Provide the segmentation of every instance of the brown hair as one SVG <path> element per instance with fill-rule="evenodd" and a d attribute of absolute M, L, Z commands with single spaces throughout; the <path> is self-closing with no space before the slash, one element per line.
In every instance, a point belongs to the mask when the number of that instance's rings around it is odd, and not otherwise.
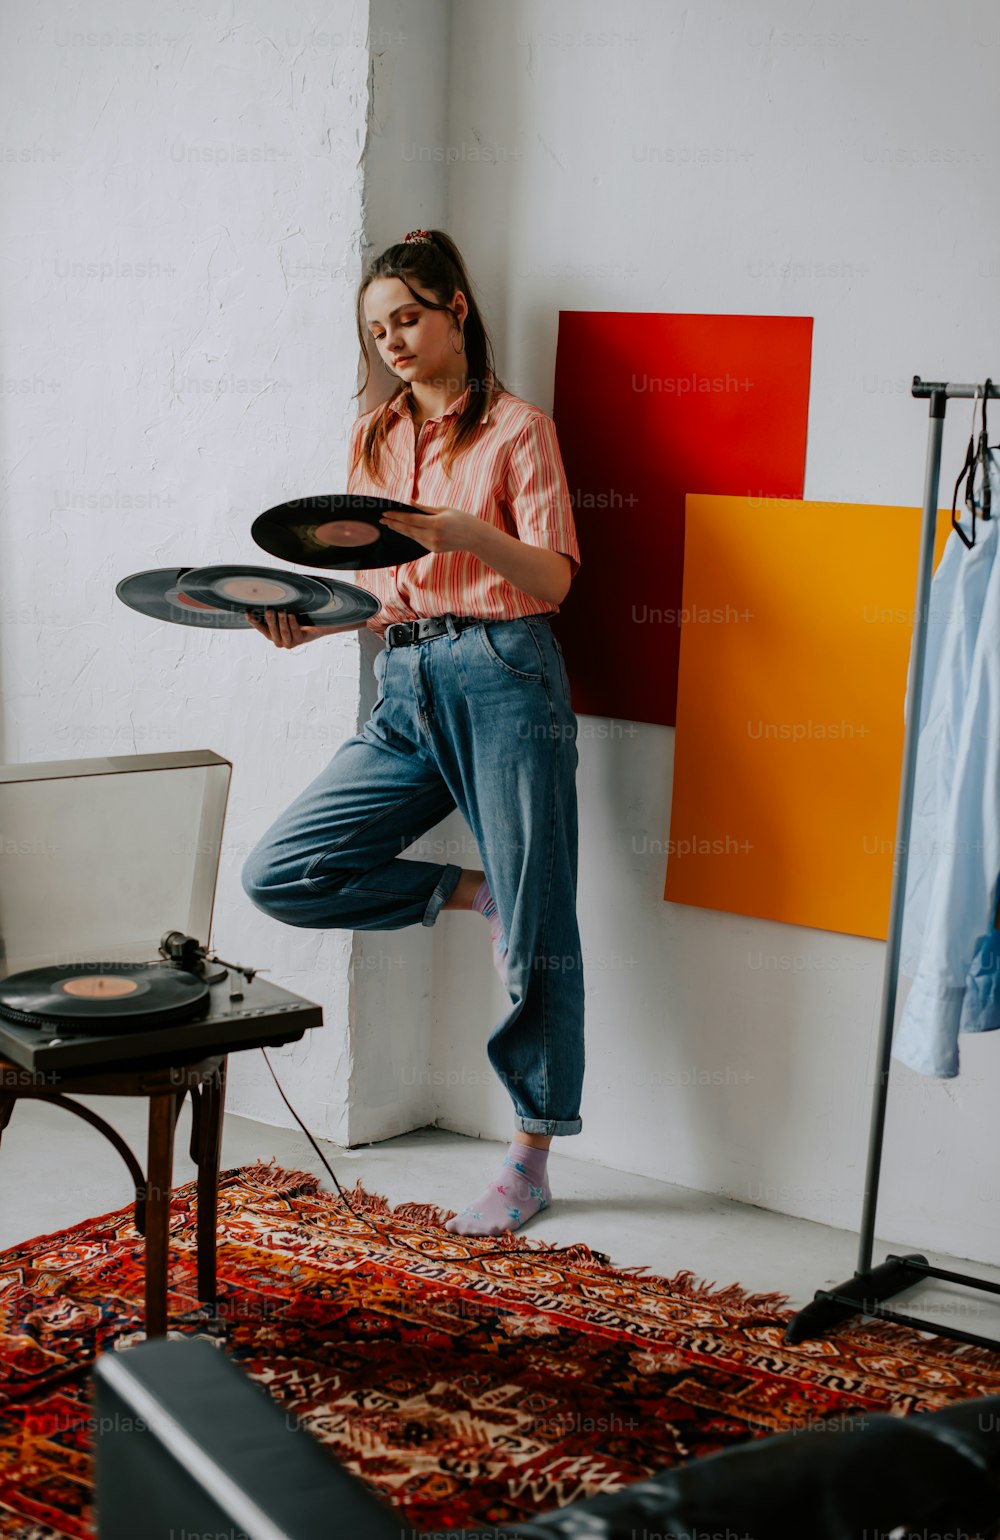
<path fill-rule="evenodd" d="M 357 294 L 357 327 L 366 375 L 354 399 L 364 395 L 370 374 L 370 360 L 363 317 L 363 298 L 369 284 L 377 278 L 398 277 L 411 292 L 415 302 L 426 308 L 448 311 L 457 322 L 458 317 L 448 302 L 459 289 L 465 296 L 469 307 L 463 328 L 468 369 L 469 399 L 464 408 L 450 419 L 443 450 L 445 472 L 449 475 L 455 456 L 477 436 L 481 421 L 498 395 L 508 393 L 496 376 L 491 341 L 485 327 L 462 256 L 450 238 L 441 230 L 422 231 L 432 239 L 392 244 L 370 262 Z M 364 434 L 355 462 L 363 461 L 366 472 L 375 478 L 378 474 L 382 449 L 387 439 L 387 409 L 390 402 L 410 388 L 403 380 L 373 417 Z M 435 295 L 437 303 L 415 293 L 408 280 L 413 280 Z"/>

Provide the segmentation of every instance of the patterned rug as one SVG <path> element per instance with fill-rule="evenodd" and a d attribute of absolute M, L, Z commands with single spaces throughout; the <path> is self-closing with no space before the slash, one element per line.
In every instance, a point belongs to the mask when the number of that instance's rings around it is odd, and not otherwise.
<path fill-rule="evenodd" d="M 449 1212 L 414 1203 L 395 1207 L 358 1185 L 342 1199 L 310 1175 L 259 1165 L 222 1173 L 219 1214 L 221 1307 L 215 1327 L 232 1359 L 416 1530 L 519 1521 L 753 1438 L 878 1410 L 904 1415 L 1000 1391 L 1000 1355 L 885 1323 L 849 1322 L 833 1336 L 791 1348 L 782 1343 L 788 1298 L 701 1283 L 687 1270 L 670 1279 L 618 1268 L 582 1244 L 557 1249 L 520 1235 L 483 1240 L 450 1235 L 440 1227 Z M 21 1540 L 93 1535 L 89 1371 L 96 1353 L 122 1347 L 141 1326 L 142 1244 L 126 1208 L 0 1254 L 0 1534 Z M 195 1191 L 193 1182 L 174 1194 L 171 1249 L 171 1329 L 207 1330 L 195 1298 Z"/>

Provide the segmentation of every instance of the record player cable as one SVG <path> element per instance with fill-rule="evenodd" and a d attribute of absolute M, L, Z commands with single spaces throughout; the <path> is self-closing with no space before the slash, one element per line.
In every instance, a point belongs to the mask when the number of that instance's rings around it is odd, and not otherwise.
<path fill-rule="evenodd" d="M 338 1193 L 353 1216 L 368 1225 L 390 1245 L 402 1244 L 383 1230 L 372 1220 L 357 1212 L 347 1197 L 319 1145 L 288 1099 L 274 1071 L 265 1049 L 260 1049 L 281 1098 L 304 1133 L 335 1184 Z M 556 1247 L 540 1246 L 532 1249 L 532 1256 L 565 1252 L 578 1252 L 579 1246 L 572 1245 Z M 510 1256 L 511 1251 L 499 1248 L 475 1252 L 476 1258 L 495 1255 Z M 610 1259 L 603 1253 L 591 1251 L 591 1255 L 610 1265 Z"/>
<path fill-rule="evenodd" d="M 373 1222 L 358 1214 L 347 1198 L 334 1172 L 315 1139 L 288 1099 L 277 1077 L 268 1057 L 267 1051 L 262 1046 L 261 1051 L 273 1080 L 280 1095 L 286 1106 L 300 1126 L 334 1182 L 338 1193 L 354 1217 L 359 1219 L 377 1229 Z"/>

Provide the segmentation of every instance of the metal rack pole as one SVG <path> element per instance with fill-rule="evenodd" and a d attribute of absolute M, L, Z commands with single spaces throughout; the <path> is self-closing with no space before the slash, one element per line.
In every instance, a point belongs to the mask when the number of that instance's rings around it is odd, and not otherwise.
<path fill-rule="evenodd" d="M 877 1070 L 872 1109 L 869 1148 L 857 1273 L 868 1273 L 871 1262 L 888 1090 L 892 1037 L 898 986 L 898 969 L 908 866 L 909 845 L 927 638 L 927 611 L 933 568 L 943 431 L 946 406 L 944 396 L 936 392 L 931 396 L 918 570 L 911 651 L 909 708 L 905 729 L 894 858 L 894 868 L 883 976 Z"/>
<path fill-rule="evenodd" d="M 991 1293 L 1000 1293 L 1000 1286 L 967 1275 L 933 1268 L 921 1254 L 891 1255 L 874 1270 L 871 1265 L 886 1113 L 911 822 L 926 649 L 928 600 L 932 581 L 943 430 L 948 398 L 1000 397 L 1000 387 L 926 382 L 915 376 L 912 388 L 913 397 L 930 400 L 928 439 L 913 638 L 911 644 L 909 706 L 905 731 L 891 901 L 883 978 L 876 1080 L 874 1088 L 858 1260 L 854 1277 L 832 1291 L 817 1291 L 813 1300 L 791 1319 L 784 1338 L 792 1344 L 817 1335 L 833 1324 L 859 1313 L 891 1320 L 984 1346 L 1000 1348 L 1000 1342 L 955 1328 L 949 1329 L 883 1308 L 882 1301 L 930 1276 L 957 1282 Z"/>

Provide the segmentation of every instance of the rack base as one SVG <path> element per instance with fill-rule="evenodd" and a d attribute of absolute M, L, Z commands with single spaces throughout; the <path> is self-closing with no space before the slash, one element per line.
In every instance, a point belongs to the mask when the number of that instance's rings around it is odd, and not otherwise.
<path fill-rule="evenodd" d="M 1000 1285 L 965 1274 L 932 1266 L 922 1254 L 901 1255 L 890 1254 L 885 1261 L 867 1272 L 855 1273 L 852 1279 L 832 1290 L 815 1292 L 814 1299 L 793 1317 L 786 1330 L 784 1340 L 791 1345 L 819 1336 L 827 1329 L 857 1314 L 888 1320 L 919 1330 L 1000 1351 L 1000 1340 L 969 1332 L 957 1327 L 947 1327 L 885 1308 L 882 1302 L 928 1278 L 935 1278 L 957 1283 L 1000 1296 Z"/>

